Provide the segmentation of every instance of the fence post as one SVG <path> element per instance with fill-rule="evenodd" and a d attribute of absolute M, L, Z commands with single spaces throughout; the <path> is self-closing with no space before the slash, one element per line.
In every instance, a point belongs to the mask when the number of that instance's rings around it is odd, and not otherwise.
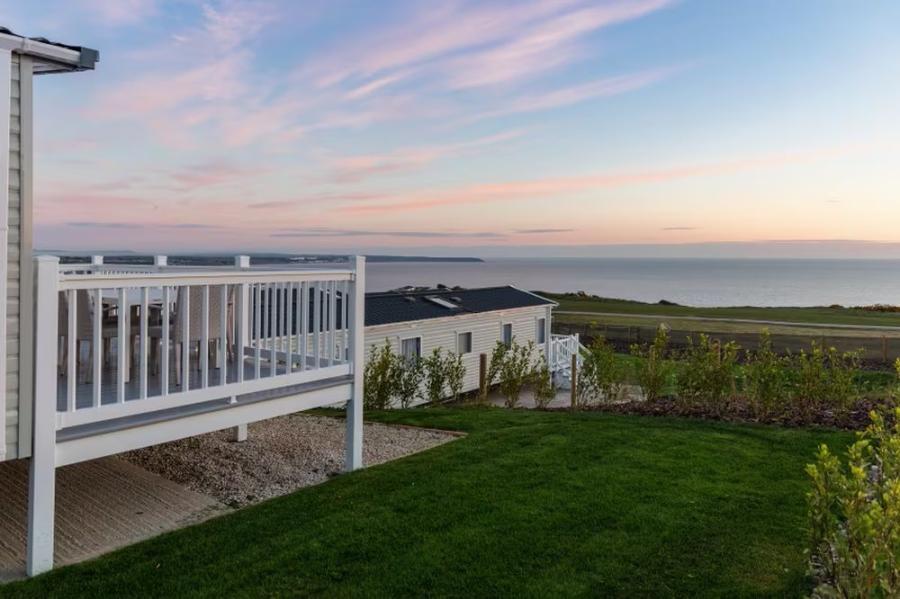
<path fill-rule="evenodd" d="M 365 256 L 357 256 L 353 259 L 354 271 L 353 292 L 350 298 L 350 356 L 353 376 L 352 397 L 346 407 L 346 459 L 345 470 L 350 471 L 363 467 L 362 449 L 363 445 L 363 413 L 365 353 Z"/>
<path fill-rule="evenodd" d="M 578 374 L 578 354 L 576 352 L 572 354 L 571 363 L 571 376 L 570 374 L 571 387 L 570 391 L 571 395 L 570 399 L 571 403 L 571 407 L 573 411 L 577 408 L 577 396 Z"/>
<path fill-rule="evenodd" d="M 488 358 L 486 353 L 481 353 L 479 356 L 479 393 L 482 398 L 487 398 L 488 389 L 487 380 Z"/>
<path fill-rule="evenodd" d="M 39 255 L 35 260 L 35 267 L 37 288 L 35 318 L 35 353 L 37 357 L 34 364 L 33 444 L 29 480 L 28 519 L 27 574 L 32 577 L 53 568 L 54 538 L 56 459 L 55 452 L 56 434 L 57 368 L 56 359 L 50 358 L 57 355 L 58 331 L 58 292 L 59 258 Z"/>

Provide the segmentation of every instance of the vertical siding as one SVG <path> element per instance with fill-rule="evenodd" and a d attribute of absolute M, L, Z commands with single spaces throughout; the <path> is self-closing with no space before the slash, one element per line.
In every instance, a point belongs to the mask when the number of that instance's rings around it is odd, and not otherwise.
<path fill-rule="evenodd" d="M 514 337 L 517 343 L 523 344 L 536 339 L 537 320 L 547 316 L 546 305 L 505 311 L 466 315 L 404 323 L 366 327 L 365 338 L 367 357 L 374 347 L 384 345 L 386 338 L 396 353 L 400 352 L 400 339 L 422 336 L 422 357 L 431 353 L 435 348 L 440 347 L 447 351 L 456 352 L 456 333 L 472 332 L 472 352 L 463 356 L 466 373 L 464 383 L 464 391 L 478 390 L 479 368 L 479 354 L 484 353 L 490 355 L 497 342 L 501 340 L 502 325 L 506 323 L 512 324 Z M 537 346 L 536 350 L 543 354 L 544 346 Z"/>
<path fill-rule="evenodd" d="M 7 374 L 5 394 L 6 398 L 5 424 L 6 428 L 6 457 L 10 459 L 18 456 L 19 392 L 19 362 L 18 351 L 20 275 L 20 249 L 19 244 L 21 229 L 21 164 L 22 160 L 21 147 L 20 57 L 13 52 L 10 111 L 9 176 L 9 194 L 7 276 L 6 350 L 7 354 L 6 364 Z"/>

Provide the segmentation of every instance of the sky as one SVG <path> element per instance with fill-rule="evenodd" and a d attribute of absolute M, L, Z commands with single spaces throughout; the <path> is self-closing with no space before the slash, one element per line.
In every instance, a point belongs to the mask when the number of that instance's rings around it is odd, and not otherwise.
<path fill-rule="evenodd" d="M 900 3 L 890 0 L 856 3 L 839 0 L 436 0 L 420 1 L 260 0 L 0 0 L 0 23 L 18 33 L 96 48 L 101 55 L 96 71 L 40 77 L 35 84 L 35 244 L 40 249 L 174 253 L 196 251 L 371 252 L 497 256 L 703 256 L 900 257 L 900 13 Z"/>

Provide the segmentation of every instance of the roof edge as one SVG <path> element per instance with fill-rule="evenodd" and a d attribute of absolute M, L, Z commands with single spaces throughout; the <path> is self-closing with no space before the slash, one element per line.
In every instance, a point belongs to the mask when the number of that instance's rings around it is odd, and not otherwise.
<path fill-rule="evenodd" d="M 95 49 L 52 42 L 44 38 L 30 38 L 19 35 L 4 27 L 0 27 L 0 48 L 13 52 L 37 58 L 41 63 L 40 68 L 35 69 L 35 74 L 41 74 L 93 70 L 99 59 L 99 52 Z"/>

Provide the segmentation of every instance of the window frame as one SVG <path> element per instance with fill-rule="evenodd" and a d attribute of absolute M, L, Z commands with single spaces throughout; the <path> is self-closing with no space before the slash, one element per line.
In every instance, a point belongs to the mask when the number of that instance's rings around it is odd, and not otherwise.
<path fill-rule="evenodd" d="M 535 323 L 535 342 L 540 345 L 541 344 L 545 344 L 547 340 L 547 319 L 544 315 L 536 318 Z"/>
<path fill-rule="evenodd" d="M 514 330 L 512 322 L 505 322 L 501 324 L 501 342 L 508 347 L 511 347 L 514 340 Z M 509 339 L 507 342 L 506 335 L 506 331 L 508 327 L 509 333 Z"/>
<path fill-rule="evenodd" d="M 473 353 L 474 341 L 474 336 L 472 331 L 465 331 L 459 332 L 459 330 L 456 334 L 456 354 L 462 356 L 467 355 Z M 460 337 L 468 335 L 468 349 L 464 352 L 460 351 Z"/>
<path fill-rule="evenodd" d="M 422 360 L 423 348 L 423 339 L 422 335 L 413 335 L 415 336 L 403 337 L 399 337 L 399 353 L 402 358 L 407 359 L 403 348 L 404 342 L 408 341 L 417 340 L 418 342 L 418 353 L 417 358 Z"/>

